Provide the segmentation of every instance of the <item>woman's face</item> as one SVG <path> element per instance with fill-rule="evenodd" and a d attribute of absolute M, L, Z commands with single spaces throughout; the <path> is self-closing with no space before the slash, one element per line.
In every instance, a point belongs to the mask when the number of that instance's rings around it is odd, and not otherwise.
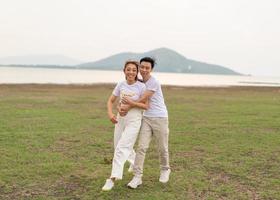
<path fill-rule="evenodd" d="M 137 66 L 133 64 L 127 64 L 127 65 L 124 71 L 126 79 L 126 80 L 131 82 L 136 80 L 137 72 L 138 74 L 137 70 Z"/>

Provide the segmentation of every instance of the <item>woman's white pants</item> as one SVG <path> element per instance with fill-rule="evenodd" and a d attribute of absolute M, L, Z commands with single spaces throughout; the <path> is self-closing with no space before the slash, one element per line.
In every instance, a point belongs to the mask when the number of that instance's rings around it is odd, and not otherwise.
<path fill-rule="evenodd" d="M 142 117 L 142 112 L 140 109 L 134 108 L 128 112 L 126 116 L 122 117 L 118 115 L 117 118 L 118 122 L 115 126 L 114 135 L 114 155 L 113 159 L 112 166 L 111 178 L 122 179 L 124 165 L 127 159 L 131 163 L 129 164 L 134 164 L 135 156 L 135 152 L 133 149 L 133 147 L 135 143 L 140 129 Z"/>

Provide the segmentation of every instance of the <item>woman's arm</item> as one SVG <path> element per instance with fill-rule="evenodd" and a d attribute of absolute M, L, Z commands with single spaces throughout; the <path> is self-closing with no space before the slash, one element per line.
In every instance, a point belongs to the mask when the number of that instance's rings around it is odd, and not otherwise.
<path fill-rule="evenodd" d="M 113 105 L 117 98 L 116 96 L 112 95 L 111 95 L 108 100 L 107 103 L 107 113 L 109 118 L 112 123 L 116 124 L 118 122 L 116 117 L 113 113 Z"/>

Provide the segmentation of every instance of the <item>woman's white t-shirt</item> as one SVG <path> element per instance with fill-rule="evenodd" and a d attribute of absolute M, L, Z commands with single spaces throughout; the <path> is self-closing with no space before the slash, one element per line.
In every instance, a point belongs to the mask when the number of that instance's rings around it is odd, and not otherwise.
<path fill-rule="evenodd" d="M 127 97 L 134 101 L 138 101 L 140 98 L 144 93 L 146 89 L 146 88 L 145 84 L 139 81 L 137 81 L 133 84 L 129 85 L 126 80 L 121 82 L 120 81 L 114 89 L 112 94 L 115 96 L 120 97 L 120 101 L 121 101 L 123 97 Z"/>

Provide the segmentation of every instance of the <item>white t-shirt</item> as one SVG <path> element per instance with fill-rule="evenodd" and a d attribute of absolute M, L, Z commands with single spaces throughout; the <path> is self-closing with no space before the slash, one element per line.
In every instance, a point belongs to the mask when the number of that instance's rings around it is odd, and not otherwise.
<path fill-rule="evenodd" d="M 123 97 L 128 97 L 132 100 L 135 101 L 139 100 L 142 95 L 143 95 L 146 90 L 146 88 L 145 84 L 139 81 L 137 81 L 133 84 L 129 85 L 126 81 L 122 81 L 121 83 L 120 81 L 114 89 L 112 94 L 115 96 L 120 97 L 120 101 L 121 101 Z"/>
<path fill-rule="evenodd" d="M 159 81 L 157 80 L 156 80 L 152 75 L 146 83 L 145 82 L 146 88 L 146 90 L 149 90 L 154 92 L 154 93 L 149 99 L 149 109 L 144 111 L 143 115 L 147 117 L 168 117 L 168 114 L 167 109 L 165 104 L 163 95 Z"/>

